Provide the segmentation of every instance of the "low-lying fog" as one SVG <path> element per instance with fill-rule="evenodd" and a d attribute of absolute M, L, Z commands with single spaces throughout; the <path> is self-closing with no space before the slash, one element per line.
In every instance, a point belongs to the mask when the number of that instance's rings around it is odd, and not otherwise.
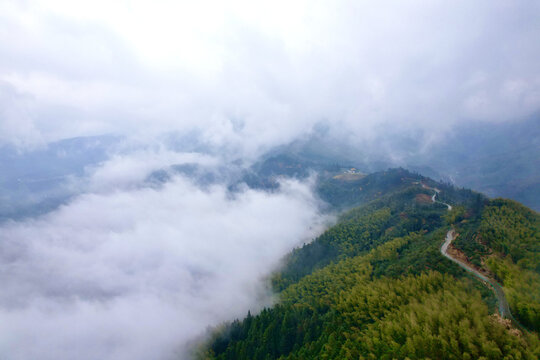
<path fill-rule="evenodd" d="M 143 186 L 135 180 L 149 175 L 161 162 L 152 164 L 149 158 L 164 159 L 166 154 L 138 154 L 108 161 L 95 170 L 90 179 L 91 191 L 74 198 L 66 205 L 39 218 L 4 223 L 0 229 L 0 284 L 0 353 L 11 359 L 166 359 L 174 355 L 185 357 L 186 343 L 203 334 L 207 327 L 271 304 L 272 300 L 265 278 L 278 264 L 283 255 L 293 247 L 310 240 L 322 229 L 327 218 L 320 215 L 309 182 L 283 181 L 279 191 L 271 193 L 246 189 L 231 194 L 224 184 L 213 184 L 202 188 L 181 175 L 175 175 L 167 182 L 158 186 Z M 188 154 L 182 157 L 192 163 L 198 157 Z M 177 165 L 180 157 L 172 159 Z"/>

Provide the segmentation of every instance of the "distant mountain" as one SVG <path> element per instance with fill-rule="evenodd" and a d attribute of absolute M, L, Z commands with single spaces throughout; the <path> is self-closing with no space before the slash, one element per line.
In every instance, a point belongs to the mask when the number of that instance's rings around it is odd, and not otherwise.
<path fill-rule="evenodd" d="M 482 192 L 491 197 L 505 197 L 514 199 L 540 212 L 540 115 L 524 121 L 498 124 L 482 123 L 466 124 L 457 128 L 447 137 L 446 141 L 437 146 L 428 154 L 410 160 L 411 163 L 427 164 L 438 172 L 451 179 L 458 185 L 468 187 Z"/>
<path fill-rule="evenodd" d="M 70 188 L 70 180 L 84 174 L 85 167 L 103 161 L 108 158 L 107 152 L 119 141 L 119 137 L 109 136 L 101 136 L 97 137 L 85 137 L 68 139 L 53 143 L 43 148 L 22 152 L 12 147 L 7 146 L 0 148 L 0 221 L 7 219 L 15 219 L 42 214 L 55 208 L 75 194 L 78 190 Z"/>
<path fill-rule="evenodd" d="M 182 174 L 201 184 L 226 183 L 235 191 L 242 182 L 253 188 L 271 189 L 277 187 L 277 179 L 281 176 L 305 178 L 314 172 L 323 178 L 337 174 L 340 170 L 355 168 L 359 173 L 367 174 L 400 166 L 429 177 L 480 191 L 491 197 L 503 196 L 519 201 L 536 210 L 540 210 L 540 115 L 521 121 L 506 123 L 473 123 L 462 125 L 443 135 L 441 141 L 434 144 L 426 151 L 421 150 L 423 134 L 413 135 L 396 130 L 383 132 L 367 143 L 349 137 L 339 138 L 323 125 L 317 126 L 308 134 L 290 143 L 270 150 L 246 169 L 241 160 L 224 164 L 215 169 L 202 168 L 195 164 L 181 164 L 155 171 L 147 178 L 147 185 L 151 186 L 166 182 L 176 174 Z M 85 167 L 105 161 L 122 139 L 114 136 L 98 136 L 63 140 L 33 151 L 22 152 L 10 147 L 0 148 L 0 221 L 8 219 L 39 215 L 51 210 L 69 199 L 78 190 L 71 187 L 70 181 L 83 174 Z M 216 149 L 204 143 L 197 132 L 186 134 L 170 134 L 162 139 L 165 147 L 171 151 L 194 152 L 218 156 L 224 149 Z M 344 182 L 341 191 L 355 183 Z"/>
<path fill-rule="evenodd" d="M 263 161 L 281 156 L 290 157 L 308 166 L 317 169 L 334 165 L 341 167 L 354 167 L 365 173 L 369 173 L 400 166 L 404 167 L 435 179 L 451 182 L 457 186 L 467 187 L 484 193 L 490 197 L 507 197 L 518 201 L 540 212 L 540 114 L 520 121 L 498 123 L 484 122 L 463 123 L 443 134 L 438 134 L 439 141 L 425 147 L 422 139 L 429 136 L 420 132 L 413 134 L 392 129 L 380 133 L 368 142 L 363 142 L 348 138 L 337 138 L 326 128 L 321 126 L 315 129 L 309 136 L 305 136 L 287 145 L 275 149 L 267 154 Z"/>
<path fill-rule="evenodd" d="M 279 297 L 277 304 L 257 314 L 248 313 L 245 318 L 220 326 L 210 334 L 210 339 L 196 351 L 196 357 L 203 359 L 371 359 L 399 358 L 420 359 L 489 359 L 508 358 L 537 359 L 540 355 L 540 215 L 515 202 L 507 200 L 489 200 L 479 193 L 450 186 L 402 169 L 393 169 L 364 176 L 342 171 L 323 180 L 318 188 L 320 196 L 331 202 L 335 208 L 346 208 L 355 203 L 360 205 L 341 214 L 338 223 L 308 244 L 294 250 L 285 258 L 282 268 L 273 275 L 272 284 Z M 480 281 L 443 256 L 439 250 L 450 226 L 459 234 L 452 248 L 453 254 L 501 284 L 515 319 L 497 316 L 499 297 Z M 435 199 L 443 200 L 446 204 L 438 203 Z"/>

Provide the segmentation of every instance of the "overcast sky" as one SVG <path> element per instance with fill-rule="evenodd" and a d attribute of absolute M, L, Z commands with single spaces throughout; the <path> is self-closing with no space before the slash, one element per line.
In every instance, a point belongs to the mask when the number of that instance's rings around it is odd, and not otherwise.
<path fill-rule="evenodd" d="M 84 191 L 62 207 L 39 218 L 6 222 L 0 228 L 0 354 L 8 359 L 169 359 L 176 352 L 183 359 L 186 345 L 210 326 L 271 303 L 264 279 L 291 248 L 313 238 L 331 219 L 319 213 L 310 182 L 287 182 L 274 194 L 245 189 L 232 196 L 222 182 L 205 187 L 177 174 L 162 186 L 147 186 L 144 181 L 154 171 L 176 164 L 197 164 L 208 169 L 227 165 L 219 155 L 180 153 L 158 143 L 172 133 L 185 140 L 187 134 L 198 134 L 205 143 L 250 160 L 272 147 L 307 133 L 317 124 L 325 124 L 333 134 L 354 137 L 360 144 L 390 130 L 391 134 L 422 129 L 420 143 L 428 144 L 454 125 L 473 120 L 490 122 L 517 121 L 540 110 L 540 2 L 534 0 L 422 1 L 146 1 L 0 0 L 0 145 L 12 145 L 25 152 L 58 140 L 80 136 L 116 134 L 141 145 L 85 169 Z"/>
<path fill-rule="evenodd" d="M 440 131 L 457 122 L 478 119 L 488 121 L 514 121 L 540 109 L 540 4 L 536 1 L 339 1 L 111 1 L 28 0 L 0 2 L 0 141 L 26 147 L 75 136 L 113 133 L 148 138 L 164 132 L 202 129 L 205 140 L 217 145 L 236 146 L 240 152 L 251 153 L 284 142 L 307 131 L 316 123 L 327 122 L 335 129 L 345 129 L 359 136 L 369 136 L 388 127 L 422 127 Z"/>

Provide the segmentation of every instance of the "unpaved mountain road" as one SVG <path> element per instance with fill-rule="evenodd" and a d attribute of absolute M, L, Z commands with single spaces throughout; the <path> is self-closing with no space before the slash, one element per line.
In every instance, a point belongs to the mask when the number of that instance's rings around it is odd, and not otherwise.
<path fill-rule="evenodd" d="M 439 203 L 444 205 L 447 206 L 447 207 L 449 211 L 452 210 L 452 206 L 446 203 L 436 200 L 436 195 L 438 194 L 439 190 L 434 188 L 433 190 L 436 192 L 432 197 L 432 202 L 435 203 Z"/>
<path fill-rule="evenodd" d="M 452 229 L 447 232 L 446 237 L 444 244 L 440 248 L 442 255 L 454 262 L 467 271 L 471 273 L 485 283 L 491 285 L 496 295 L 498 301 L 499 307 L 499 312 L 502 317 L 506 318 L 510 318 L 513 320 L 508 303 L 503 290 L 499 284 L 493 280 L 490 279 L 465 263 L 456 258 L 452 257 L 447 251 L 450 244 L 455 238 L 455 231 Z"/>
<path fill-rule="evenodd" d="M 499 306 L 499 312 L 502 317 L 511 319 L 515 321 L 515 320 L 511 314 L 510 309 L 503 290 L 497 282 L 487 277 L 464 262 L 448 254 L 448 247 L 455 238 L 455 232 L 453 228 L 447 232 L 445 241 L 440 249 L 442 255 L 454 262 L 467 271 L 471 273 L 478 278 L 485 284 L 489 284 L 493 289 L 497 298 Z M 432 203 L 440 203 L 445 205 L 448 207 L 448 211 L 452 210 L 452 206 L 448 204 L 436 200 L 436 196 L 439 194 L 440 190 L 428 187 L 422 184 L 423 187 L 434 191 L 432 198 Z"/>
<path fill-rule="evenodd" d="M 439 203 L 444 205 L 447 206 L 447 207 L 449 211 L 452 210 L 452 206 L 446 203 L 436 200 L 436 196 L 440 193 L 440 190 L 439 189 L 430 187 L 422 183 L 421 182 L 421 186 L 426 189 L 435 191 L 431 199 L 433 203 Z"/>
<path fill-rule="evenodd" d="M 510 319 L 517 327 L 528 333 L 527 329 L 516 320 L 511 313 L 505 294 L 501 286 L 494 280 L 489 278 L 459 259 L 452 257 L 452 255 L 448 254 L 448 247 L 455 238 L 455 230 L 453 228 L 447 232 L 445 240 L 440 249 L 441 254 L 478 278 L 485 284 L 489 284 L 492 288 L 497 298 L 501 317 Z M 438 189 L 426 187 L 422 184 L 423 187 L 428 188 L 434 191 L 432 198 L 432 201 L 441 203 L 447 206 L 449 211 L 452 210 L 451 205 L 437 201 L 435 196 L 440 192 Z"/>
<path fill-rule="evenodd" d="M 486 285 L 491 286 L 496 296 L 498 303 L 501 317 L 510 319 L 515 325 L 526 332 L 528 332 L 512 315 L 504 292 L 501 286 L 494 280 L 489 278 L 464 262 L 454 257 L 448 253 L 448 247 L 455 238 L 455 230 L 452 229 L 447 232 L 445 240 L 440 249 L 442 255 L 455 263 L 467 271 L 475 276 Z M 440 192 L 440 190 L 436 188 L 428 186 L 421 182 L 413 182 L 413 184 L 421 185 L 422 188 L 434 191 L 431 199 L 433 203 L 439 203 L 447 206 L 449 212 L 452 210 L 452 206 L 446 203 L 436 200 L 437 196 Z"/>

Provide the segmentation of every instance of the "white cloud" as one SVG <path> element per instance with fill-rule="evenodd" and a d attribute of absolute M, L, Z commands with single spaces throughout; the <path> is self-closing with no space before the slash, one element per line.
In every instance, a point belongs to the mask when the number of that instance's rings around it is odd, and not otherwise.
<path fill-rule="evenodd" d="M 344 128 L 360 137 L 383 131 L 387 125 L 431 129 L 448 128 L 457 122 L 472 119 L 508 121 L 532 114 L 539 109 L 540 74 L 538 37 L 540 5 L 526 1 L 460 1 L 450 4 L 443 1 L 381 2 L 339 1 L 335 2 L 235 1 L 174 2 L 170 1 L 100 2 L 37 1 L 3 2 L 0 49 L 5 56 L 0 61 L 0 78 L 36 99 L 36 106 L 32 109 L 31 126 L 46 141 L 67 137 L 110 132 L 151 137 L 164 132 L 198 129 L 217 145 L 228 144 L 247 155 L 286 142 L 310 129 L 314 124 L 325 121 L 335 128 Z M 30 143 L 36 136 L 13 130 L 1 141 Z"/>
<path fill-rule="evenodd" d="M 156 149 L 149 149 L 139 150 L 124 154 L 115 154 L 105 162 L 97 166 L 87 169 L 89 177 L 89 187 L 92 192 L 102 192 L 113 191 L 119 188 L 125 188 L 139 186 L 152 172 L 165 169 L 173 165 L 186 164 L 195 164 L 209 168 L 215 167 L 219 164 L 219 159 L 196 153 L 182 153 L 166 150 L 161 146 Z"/>
<path fill-rule="evenodd" d="M 3 289 L 0 299 L 0 353 L 10 359 L 131 359 L 168 358 L 175 352 L 184 351 L 186 342 L 203 333 L 207 326 L 244 314 L 249 309 L 255 310 L 270 300 L 263 279 L 278 263 L 280 259 L 291 247 L 309 239 L 321 230 L 323 218 L 318 213 L 308 185 L 295 182 L 284 182 L 281 192 L 271 194 L 248 190 L 231 197 L 223 186 L 215 186 L 203 191 L 183 178 L 178 177 L 159 190 L 148 188 L 118 191 L 104 195 L 90 194 L 82 195 L 66 206 L 41 218 L 19 223 L 8 223 L 0 229 L 1 280 Z"/>
<path fill-rule="evenodd" d="M 35 127 L 33 111 L 35 107 L 35 103 L 31 97 L 20 94 L 10 85 L 0 81 L 0 144 L 10 143 L 22 148 L 30 148 L 41 145 L 45 143 L 39 130 Z"/>

